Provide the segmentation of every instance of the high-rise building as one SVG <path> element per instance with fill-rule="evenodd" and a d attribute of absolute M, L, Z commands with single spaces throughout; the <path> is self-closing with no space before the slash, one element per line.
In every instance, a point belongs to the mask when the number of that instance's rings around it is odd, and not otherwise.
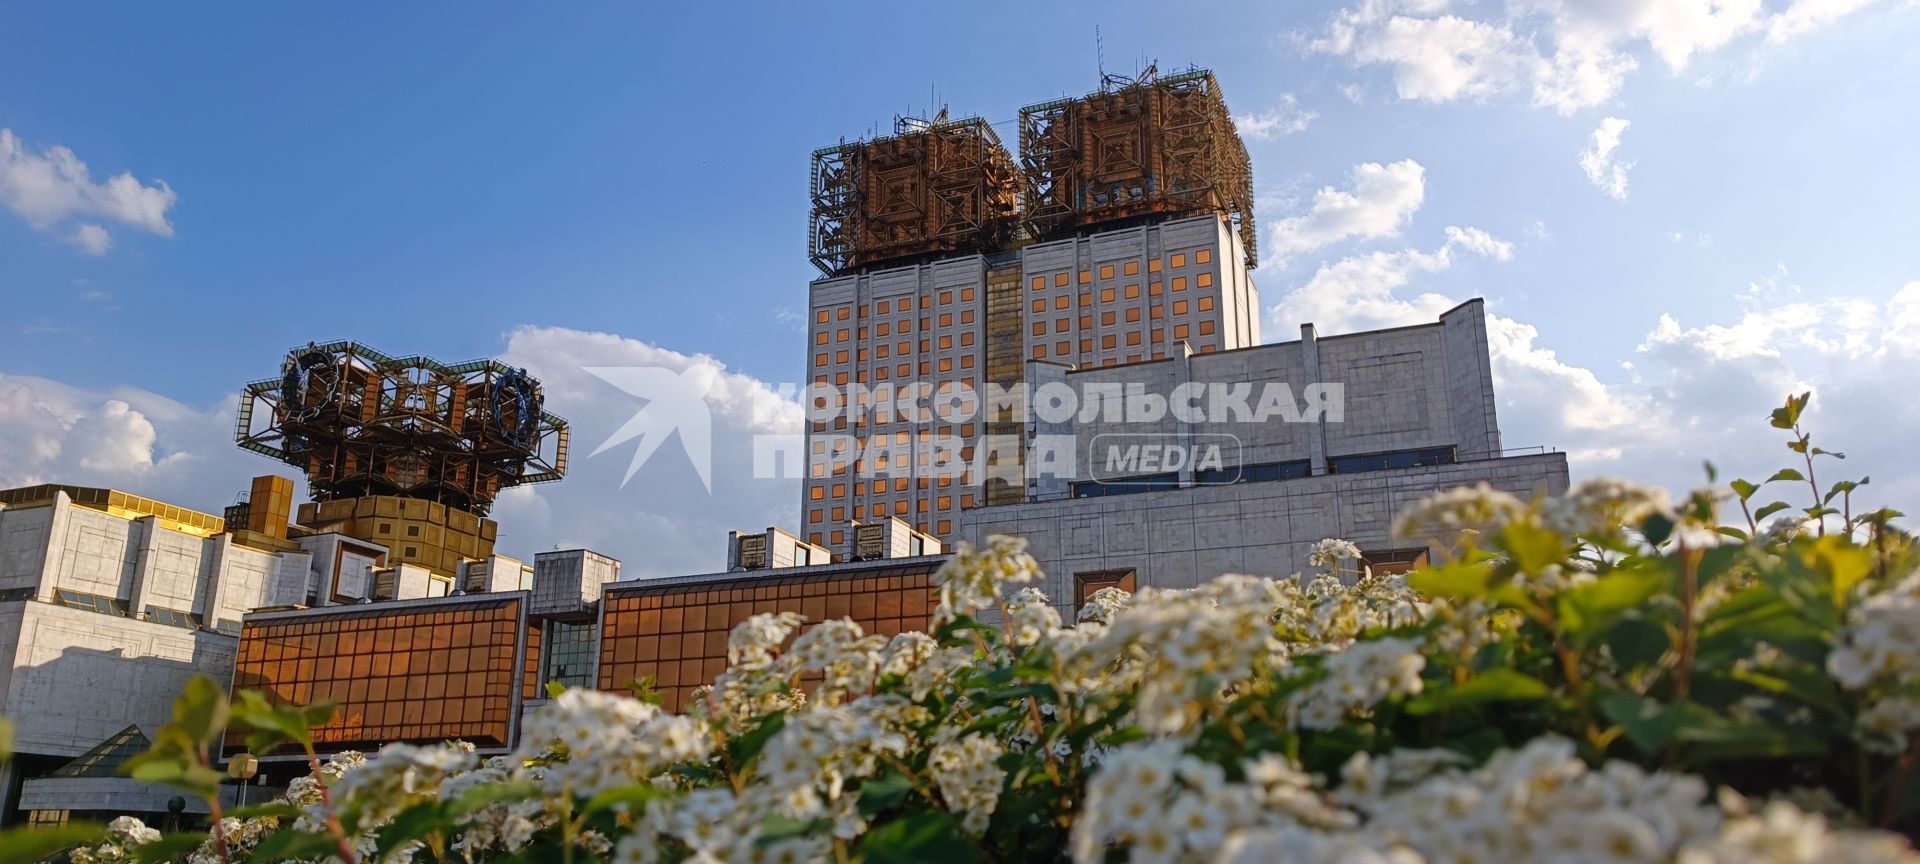
<path fill-rule="evenodd" d="M 976 120 L 897 123 L 892 137 L 816 151 L 810 253 L 825 275 L 810 286 L 808 346 L 809 418 L 802 518 L 804 539 L 845 554 L 850 522 L 895 516 L 940 539 L 955 536 L 960 511 L 995 500 L 1020 500 L 1020 446 L 1006 438 L 986 452 L 988 394 L 1022 385 L 1029 359 L 1089 368 L 1150 361 L 1186 352 L 1211 353 L 1259 344 L 1259 302 L 1249 271 L 1255 263 L 1250 164 L 1214 75 L 1198 71 L 1113 82 L 1089 96 L 1033 105 L 1021 111 L 1019 175 L 988 125 Z M 1017 187 L 1022 209 L 1008 206 Z M 981 467 L 956 473 L 955 462 Z"/>

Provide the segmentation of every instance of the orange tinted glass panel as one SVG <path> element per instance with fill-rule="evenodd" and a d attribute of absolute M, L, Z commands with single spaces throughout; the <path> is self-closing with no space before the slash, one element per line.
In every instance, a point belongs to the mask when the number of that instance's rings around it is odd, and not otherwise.
<path fill-rule="evenodd" d="M 331 611 L 245 623 L 236 660 L 234 688 L 262 690 L 274 704 L 308 704 L 328 700 L 338 703 L 333 720 L 313 731 L 321 750 L 374 749 L 387 742 L 463 739 L 484 747 L 507 745 L 511 714 L 519 708 L 515 690 L 525 686 L 527 668 L 515 668 L 524 616 L 520 596 L 339 612 Z M 227 742 L 231 749 L 243 744 L 237 732 Z"/>
<path fill-rule="evenodd" d="M 696 690 L 725 668 L 727 634 L 735 625 L 760 612 L 794 611 L 813 621 L 850 617 L 867 632 L 889 636 L 909 630 L 926 631 L 937 596 L 930 579 L 933 566 L 881 567 L 840 574 L 788 577 L 773 576 L 674 586 L 639 587 L 610 591 L 606 597 L 600 650 L 599 689 L 622 692 L 630 681 L 652 676 L 666 709 L 684 711 Z"/>

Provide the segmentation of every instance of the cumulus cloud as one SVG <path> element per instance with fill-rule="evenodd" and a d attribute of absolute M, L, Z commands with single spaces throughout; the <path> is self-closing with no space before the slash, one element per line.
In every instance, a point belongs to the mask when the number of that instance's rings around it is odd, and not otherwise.
<path fill-rule="evenodd" d="M 1456 250 L 1503 261 L 1512 259 L 1513 245 L 1482 230 L 1448 226 L 1444 244 L 1430 252 L 1413 249 L 1371 252 L 1322 265 L 1304 285 L 1291 292 L 1268 311 L 1273 332 L 1291 334 L 1302 324 L 1311 323 L 1323 335 L 1430 322 L 1460 301 L 1436 292 L 1423 292 L 1404 299 L 1394 293 L 1418 275 L 1442 272 L 1454 266 Z"/>
<path fill-rule="evenodd" d="M 1317 112 L 1300 108 L 1296 95 L 1289 92 L 1281 95 L 1277 106 L 1266 111 L 1234 118 L 1236 126 L 1244 137 L 1259 140 L 1290 135 L 1305 131 L 1318 116 Z"/>
<path fill-rule="evenodd" d="M 1777 44 L 1832 23 L 1876 0 L 1795 0 L 1772 12 L 1755 0 L 1517 0 L 1485 18 L 1453 13 L 1446 0 L 1363 0 L 1336 13 L 1321 32 L 1300 38 L 1307 50 L 1346 58 L 1355 65 L 1390 69 L 1398 98 L 1441 103 L 1527 92 L 1533 104 L 1566 114 L 1610 100 L 1639 65 L 1638 53 L 1650 53 L 1677 75 L 1696 57 L 1719 50 L 1750 34 L 1764 32 L 1769 43 Z"/>
<path fill-rule="evenodd" d="M 1784 448 L 1784 435 L 1766 425 L 1766 414 L 1789 394 L 1810 390 L 1816 394 L 1806 422 L 1821 446 L 1850 455 L 1845 461 L 1820 463 L 1822 481 L 1875 477 L 1855 503 L 1859 509 L 1920 499 L 1920 478 L 1905 470 L 1913 464 L 1909 442 L 1920 439 L 1920 406 L 1887 394 L 1903 392 L 1920 353 L 1920 281 L 1910 282 L 1883 299 L 1862 294 L 1806 300 L 1782 271 L 1752 284 L 1735 296 L 1742 309 L 1732 320 L 1687 322 L 1672 314 L 1657 315 L 1642 338 L 1621 346 L 1618 372 L 1608 378 L 1562 356 L 1535 325 L 1497 312 L 1488 316 L 1488 336 L 1503 442 L 1510 449 L 1542 445 L 1566 451 L 1576 478 L 1609 474 L 1685 490 L 1704 482 L 1703 460 L 1715 460 L 1724 477 L 1760 479 L 1799 458 Z M 1441 271 L 1455 262 L 1448 252 L 1493 248 L 1461 228 L 1439 250 L 1362 255 L 1329 265 L 1273 306 L 1274 333 L 1289 333 L 1303 321 L 1313 321 L 1322 334 L 1428 322 L 1466 298 L 1435 291 L 1407 289 L 1417 276 Z M 1767 493 L 1803 507 L 1800 489 L 1769 489 Z M 1870 431 L 1839 418 L 1874 417 Z"/>
<path fill-rule="evenodd" d="M 96 183 L 87 165 L 65 146 L 53 145 L 36 152 L 9 129 L 0 128 L 0 204 L 16 214 L 37 230 L 49 230 L 74 218 L 100 218 L 165 237 L 174 233 L 167 215 L 178 195 L 163 181 L 144 184 L 127 171 Z M 81 224 L 69 235 L 74 244 L 94 255 L 102 254 L 112 246 L 108 231 L 98 223 Z"/>
<path fill-rule="evenodd" d="M 722 361 L 704 354 L 684 354 L 611 333 L 524 326 L 511 332 L 502 360 L 529 369 L 546 387 L 548 409 L 570 420 L 574 455 L 566 480 L 504 494 L 497 504 L 504 554 L 531 554 L 553 548 L 589 547 L 621 559 L 626 578 L 683 575 L 724 569 L 727 530 L 760 531 L 772 525 L 796 530 L 801 493 L 798 479 L 755 479 L 753 461 L 755 436 L 800 435 L 805 419 L 795 391 L 782 392 L 775 385 L 728 369 Z M 682 446 L 670 441 L 652 454 L 628 483 L 621 485 L 632 455 L 631 443 L 586 456 L 628 422 L 645 403 L 586 370 L 611 367 L 662 368 L 678 374 L 697 369 L 706 373 L 685 378 L 705 382 L 705 401 L 711 412 L 712 493 L 708 492 Z"/>
<path fill-rule="evenodd" d="M 1387 164 L 1371 162 L 1355 166 L 1350 172 L 1348 189 L 1323 186 L 1313 197 L 1308 212 L 1279 220 L 1271 232 L 1270 250 L 1275 262 L 1283 264 L 1291 256 L 1352 238 L 1369 239 L 1396 235 L 1423 203 L 1425 194 L 1424 167 L 1416 161 L 1409 159 Z"/>
<path fill-rule="evenodd" d="M 106 254 L 113 247 L 113 240 L 105 228 L 95 223 L 86 223 L 78 226 L 69 238 L 74 245 L 92 255 L 99 256 Z"/>
<path fill-rule="evenodd" d="M 130 388 L 101 391 L 78 388 L 39 377 L 0 374 L 0 488 L 50 483 L 115 487 L 216 514 L 242 490 L 251 476 L 273 470 L 273 463 L 236 449 L 231 439 L 234 399 L 209 409 L 191 407 L 151 392 Z"/>
<path fill-rule="evenodd" d="M 1630 124 L 1627 120 L 1615 117 L 1605 117 L 1591 135 L 1589 147 L 1579 154 L 1579 164 L 1590 183 L 1614 199 L 1625 201 L 1628 195 L 1628 175 L 1633 163 L 1617 161 L 1613 155 L 1620 145 L 1622 135 Z"/>

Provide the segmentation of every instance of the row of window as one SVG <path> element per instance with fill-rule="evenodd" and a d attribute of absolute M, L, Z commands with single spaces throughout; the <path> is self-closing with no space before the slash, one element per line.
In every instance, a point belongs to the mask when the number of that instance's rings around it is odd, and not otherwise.
<path fill-rule="evenodd" d="M 847 536 L 844 528 L 828 532 L 818 531 L 809 531 L 808 542 L 817 545 L 840 545 L 846 541 Z M 951 534 L 953 527 L 951 519 L 939 519 L 931 521 L 922 521 L 914 524 L 915 529 L 923 533 L 943 536 Z M 823 520 L 811 519 L 808 524 L 809 530 L 816 525 L 823 524 Z M 818 515 L 820 511 L 815 510 L 813 514 Z"/>
<path fill-rule="evenodd" d="M 869 337 L 869 327 L 863 324 L 856 327 L 847 327 L 819 329 L 814 333 L 814 345 L 825 346 L 831 341 L 835 343 L 846 343 L 851 341 L 866 342 Z M 875 322 L 872 332 L 876 337 L 886 337 L 897 334 L 903 336 L 913 331 L 913 317 L 904 317 L 889 321 Z M 953 327 L 956 319 L 955 313 L 943 312 L 935 316 L 919 316 L 919 330 L 924 333 L 937 327 L 945 329 Z M 973 325 L 977 315 L 973 309 L 959 311 L 957 320 L 961 326 Z"/>
<path fill-rule="evenodd" d="M 1451 446 L 1328 458 L 1328 474 L 1344 474 L 1455 464 L 1455 449 Z M 1311 476 L 1311 463 L 1306 459 L 1195 471 L 1194 484 L 1198 486 L 1289 480 Z M 1162 473 L 1071 483 L 1070 488 L 1072 498 L 1087 498 L 1160 491 L 1178 488 L 1178 474 Z"/>
<path fill-rule="evenodd" d="M 919 297 L 919 309 L 928 309 L 936 303 L 943 306 L 952 305 L 956 298 L 963 303 L 972 302 L 975 298 L 975 289 L 971 287 L 959 288 L 957 295 L 952 289 L 940 290 L 936 295 Z M 871 315 L 884 315 L 893 313 L 906 314 L 914 308 L 914 298 L 910 295 L 892 299 L 875 300 Z M 853 306 L 841 304 L 833 309 L 821 309 L 816 312 L 816 324 L 826 324 L 833 320 L 846 321 L 853 317 Z"/>
<path fill-rule="evenodd" d="M 1099 264 L 1098 273 L 1101 280 L 1113 280 L 1117 275 L 1135 276 L 1140 274 L 1140 265 L 1138 260 L 1129 260 L 1120 263 L 1117 271 L 1114 263 Z M 1188 253 L 1172 253 L 1167 258 L 1166 265 L 1177 269 L 1188 265 Z M 1212 250 L 1203 248 L 1192 253 L 1194 264 L 1206 264 L 1212 262 Z M 1066 272 L 1053 273 L 1052 282 L 1054 287 L 1066 287 L 1070 280 L 1070 274 Z M 1038 291 L 1047 287 L 1047 276 L 1035 275 L 1030 278 L 1031 289 Z M 1089 284 L 1093 281 L 1094 270 L 1079 270 L 1078 275 L 1078 284 Z M 1163 269 L 1159 257 L 1147 260 L 1147 272 L 1158 273 Z"/>

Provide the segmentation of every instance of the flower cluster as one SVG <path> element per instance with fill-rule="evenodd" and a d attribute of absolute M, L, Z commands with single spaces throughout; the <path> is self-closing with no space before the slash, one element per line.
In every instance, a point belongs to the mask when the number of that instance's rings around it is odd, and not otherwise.
<path fill-rule="evenodd" d="M 1681 532 L 1710 518 L 1713 496 L 1693 496 L 1681 516 L 1663 494 L 1622 483 L 1587 482 L 1564 498 L 1527 501 L 1487 488 L 1440 493 L 1401 518 L 1443 563 L 1401 576 L 1341 571 L 1360 549 L 1332 538 L 1314 547 L 1315 573 L 1282 580 L 1227 574 L 1190 589 L 1099 590 L 1067 621 L 1017 539 L 962 547 L 939 572 L 934 632 L 872 636 L 851 620 L 808 622 L 790 613 L 754 615 L 733 629 L 727 668 L 683 716 L 622 695 L 568 689 L 527 716 L 517 750 L 485 760 L 464 745 L 392 745 L 373 758 L 337 757 L 288 790 L 295 817 L 223 823 L 228 850 L 242 862 L 275 830 L 321 832 L 329 815 L 344 815 L 356 855 L 387 850 L 390 860 L 607 860 L 618 862 L 969 860 L 1382 862 L 1539 861 L 1569 862 L 1920 861 L 1904 836 L 1920 833 L 1920 788 L 1909 787 L 1920 729 L 1920 546 L 1891 528 L 1862 543 L 1852 536 L 1728 530 L 1712 543 Z M 147 835 L 126 828 L 78 864 L 116 864 Z M 435 829 L 381 842 L 382 832 L 420 829 L 399 816 L 438 804 Z"/>

